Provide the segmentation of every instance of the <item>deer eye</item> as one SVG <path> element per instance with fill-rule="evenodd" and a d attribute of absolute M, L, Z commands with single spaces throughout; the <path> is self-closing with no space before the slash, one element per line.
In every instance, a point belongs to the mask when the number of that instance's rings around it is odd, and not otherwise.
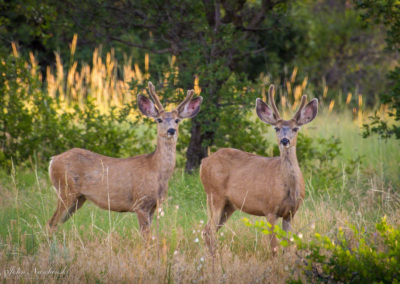
<path fill-rule="evenodd" d="M 164 121 L 162 119 L 158 118 L 157 121 L 158 123 L 162 123 Z"/>
<path fill-rule="evenodd" d="M 276 127 L 275 128 L 276 132 L 279 132 L 280 130 L 280 128 Z"/>
<path fill-rule="evenodd" d="M 296 132 L 300 129 L 296 127 L 296 128 L 291 129 L 295 132 Z"/>
<path fill-rule="evenodd" d="M 176 119 L 175 122 L 176 123 L 178 124 L 180 121 L 179 119 Z"/>

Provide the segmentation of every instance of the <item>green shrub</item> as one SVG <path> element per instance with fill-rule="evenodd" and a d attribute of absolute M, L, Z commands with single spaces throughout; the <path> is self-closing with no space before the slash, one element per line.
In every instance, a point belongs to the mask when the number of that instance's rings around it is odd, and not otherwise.
<path fill-rule="evenodd" d="M 299 252 L 298 256 L 303 260 L 305 274 L 311 281 L 351 283 L 399 283 L 400 275 L 400 227 L 395 227 L 387 223 L 386 217 L 383 217 L 380 222 L 375 225 L 375 230 L 372 232 L 367 231 L 366 228 L 358 228 L 353 225 L 349 225 L 349 230 L 346 232 L 340 227 L 334 237 L 323 236 L 317 233 L 309 241 L 301 239 L 301 235 L 283 231 L 279 226 L 275 226 L 273 230 L 276 234 L 282 246 L 286 247 L 290 245 L 295 245 Z M 260 221 L 253 224 L 247 219 L 244 219 L 245 224 L 258 229 L 265 234 L 271 234 L 271 224 Z"/>

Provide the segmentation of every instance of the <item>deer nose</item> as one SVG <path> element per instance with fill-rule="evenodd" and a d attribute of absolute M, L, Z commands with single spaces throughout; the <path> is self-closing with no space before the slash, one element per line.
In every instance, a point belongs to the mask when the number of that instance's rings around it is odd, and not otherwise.
<path fill-rule="evenodd" d="M 176 131 L 176 129 L 171 128 L 167 130 L 167 133 L 171 135 L 174 135 Z"/>
<path fill-rule="evenodd" d="M 290 143 L 290 141 L 286 138 L 284 138 L 279 142 L 285 146 L 289 145 Z"/>

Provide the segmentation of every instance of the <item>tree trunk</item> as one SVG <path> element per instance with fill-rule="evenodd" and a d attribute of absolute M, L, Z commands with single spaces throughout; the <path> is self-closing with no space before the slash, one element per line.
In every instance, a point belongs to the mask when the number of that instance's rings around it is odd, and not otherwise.
<path fill-rule="evenodd" d="M 196 117 L 192 121 L 191 133 L 191 137 L 186 155 L 187 157 L 186 165 L 185 170 L 187 173 L 191 173 L 199 167 L 202 159 L 207 156 L 207 148 L 203 145 L 203 139 L 201 123 Z"/>
<path fill-rule="evenodd" d="M 229 79 L 230 73 L 221 78 L 216 79 L 210 82 L 206 80 L 199 83 L 200 85 L 204 99 L 199 115 L 192 119 L 191 136 L 188 148 L 186 155 L 187 159 L 185 169 L 186 173 L 191 173 L 200 166 L 202 159 L 208 156 L 208 148 L 214 144 L 215 134 L 218 128 L 218 124 L 219 108 L 220 110 L 218 93 L 222 86 Z"/>

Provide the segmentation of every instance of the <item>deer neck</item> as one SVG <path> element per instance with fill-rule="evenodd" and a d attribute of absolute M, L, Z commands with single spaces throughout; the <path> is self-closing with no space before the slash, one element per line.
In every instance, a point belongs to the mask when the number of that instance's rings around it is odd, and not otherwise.
<path fill-rule="evenodd" d="M 296 154 L 296 148 L 297 147 L 293 146 L 292 147 L 286 148 L 281 149 L 281 173 L 283 177 L 284 178 L 282 179 L 287 181 L 287 186 L 291 188 L 295 187 L 296 183 L 297 185 L 299 180 L 301 176 L 301 172 L 299 166 Z"/>
<path fill-rule="evenodd" d="M 157 148 L 152 156 L 153 162 L 156 167 L 159 171 L 161 179 L 167 182 L 171 176 L 175 167 L 176 157 L 176 138 L 169 139 L 164 137 L 158 136 L 157 141 Z"/>

